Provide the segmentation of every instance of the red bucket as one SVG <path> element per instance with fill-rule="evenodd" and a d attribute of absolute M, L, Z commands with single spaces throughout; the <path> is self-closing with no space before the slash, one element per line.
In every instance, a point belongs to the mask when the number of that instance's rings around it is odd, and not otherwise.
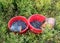
<path fill-rule="evenodd" d="M 21 34 L 26 32 L 28 28 L 28 22 L 26 18 L 22 16 L 17 16 L 12 18 L 11 18 L 8 23 L 8 28 L 10 29 L 11 26 L 13 22 L 15 22 L 17 20 L 21 20 L 25 22 L 27 26 L 26 27 L 25 29 L 18 33 L 22 33 Z"/>
<path fill-rule="evenodd" d="M 33 32 L 38 34 L 41 33 L 42 33 L 42 29 L 38 29 L 32 26 L 30 23 L 31 22 L 35 20 L 42 22 L 41 23 L 45 21 L 46 17 L 42 15 L 38 14 L 33 14 L 33 15 L 29 17 L 28 21 L 29 25 L 29 29 Z"/>

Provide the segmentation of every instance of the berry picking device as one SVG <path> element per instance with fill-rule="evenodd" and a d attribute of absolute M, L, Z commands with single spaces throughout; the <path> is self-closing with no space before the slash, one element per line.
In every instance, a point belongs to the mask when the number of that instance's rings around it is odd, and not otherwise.
<path fill-rule="evenodd" d="M 28 21 L 29 25 L 29 29 L 33 32 L 39 34 L 40 32 L 41 34 L 43 30 L 42 29 L 38 29 L 32 26 L 30 23 L 31 22 L 36 20 L 41 22 L 43 25 L 43 23 L 46 19 L 46 17 L 42 15 L 38 14 L 33 14 L 33 15 L 29 17 Z"/>
<path fill-rule="evenodd" d="M 19 33 L 21 33 L 21 34 L 26 32 L 29 26 L 28 27 L 28 22 L 26 18 L 23 16 L 18 16 L 11 18 L 8 23 L 8 27 L 10 31 L 10 28 L 13 22 L 18 21 L 16 20 L 21 20 L 25 22 L 27 26 L 26 27 L 24 30 L 20 30 Z M 21 27 L 20 26 L 20 28 L 21 28 Z"/>

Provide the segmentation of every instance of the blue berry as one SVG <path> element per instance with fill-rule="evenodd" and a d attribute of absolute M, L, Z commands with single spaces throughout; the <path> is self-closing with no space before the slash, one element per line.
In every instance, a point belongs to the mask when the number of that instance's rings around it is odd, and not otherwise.
<path fill-rule="evenodd" d="M 43 24 L 41 22 L 37 21 L 32 21 L 34 22 L 30 22 L 33 27 L 40 29 L 40 26 Z"/>
<path fill-rule="evenodd" d="M 22 28 L 23 31 L 26 27 L 26 23 L 24 21 L 20 20 L 18 21 L 16 21 L 12 23 L 12 25 L 10 29 L 12 31 L 19 32 L 21 29 Z M 22 27 L 20 27 L 20 26 L 21 26 Z"/>

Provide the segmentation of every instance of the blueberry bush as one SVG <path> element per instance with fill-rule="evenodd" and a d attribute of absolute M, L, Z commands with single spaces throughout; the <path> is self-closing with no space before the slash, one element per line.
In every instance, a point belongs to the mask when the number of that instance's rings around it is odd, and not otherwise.
<path fill-rule="evenodd" d="M 60 43 L 60 0 L 0 0 L 0 43 Z M 50 17 L 54 17 L 56 20 L 56 24 L 54 28 L 55 29 L 50 30 L 48 25 L 45 30 L 42 34 L 36 34 L 32 33 L 29 29 L 25 34 L 17 34 L 19 33 L 15 34 L 14 33 L 9 31 L 7 26 L 8 22 L 12 17 L 21 15 L 26 17 L 28 20 L 28 17 L 34 14 L 36 14 L 34 13 L 45 15 L 43 16 Z"/>

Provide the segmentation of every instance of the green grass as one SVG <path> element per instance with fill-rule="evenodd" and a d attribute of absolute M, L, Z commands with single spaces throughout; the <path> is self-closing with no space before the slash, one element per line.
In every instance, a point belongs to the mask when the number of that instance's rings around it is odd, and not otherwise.
<path fill-rule="evenodd" d="M 60 43 L 60 32 L 59 34 L 60 30 L 60 0 L 0 0 L 0 43 Z M 29 16 L 30 16 L 34 14 L 36 13 L 41 14 L 47 17 L 54 17 L 56 20 L 56 24 L 54 28 L 54 30 L 49 30 L 47 27 L 44 33 L 40 34 L 36 34 L 32 33 L 29 29 L 25 34 L 20 35 L 22 34 L 14 34 L 14 33 L 9 31 L 7 26 L 8 22 L 12 17 L 22 15 L 20 16 L 25 16 L 28 20 Z"/>

